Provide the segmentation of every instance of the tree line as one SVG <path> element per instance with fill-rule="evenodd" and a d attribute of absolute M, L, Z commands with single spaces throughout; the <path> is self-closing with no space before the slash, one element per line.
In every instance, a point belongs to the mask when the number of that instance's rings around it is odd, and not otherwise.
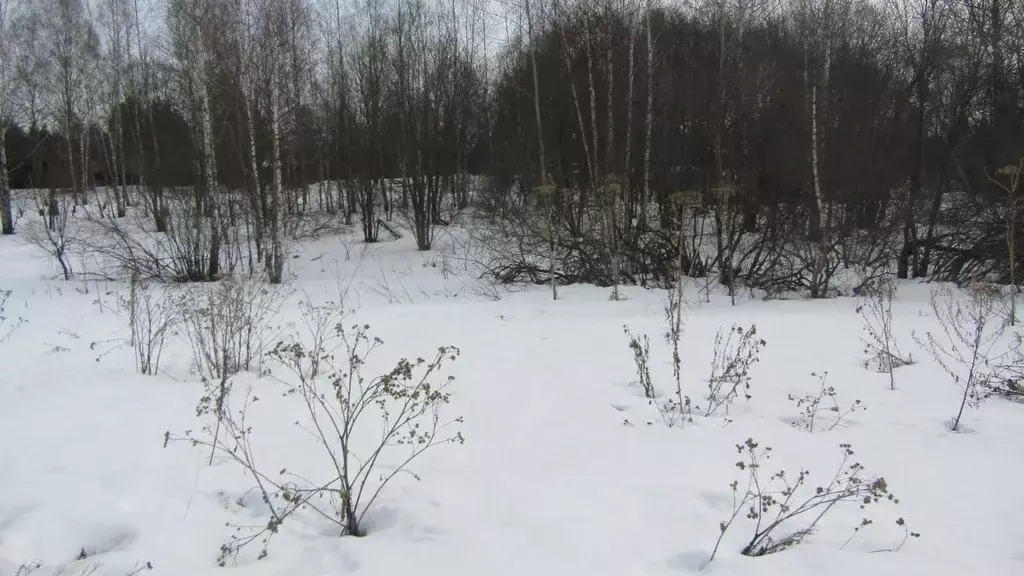
<path fill-rule="evenodd" d="M 450 209 L 483 208 L 498 238 L 529 237 L 490 269 L 504 281 L 663 282 L 681 273 L 714 277 L 727 285 L 828 294 L 840 269 L 894 264 L 897 276 L 963 280 L 991 277 L 1015 282 L 1019 179 L 1024 151 L 1024 5 L 1008 0 L 701 0 L 671 3 L 646 0 L 456 0 L 441 2 L 418 0 L 167 0 L 160 33 L 148 31 L 137 0 L 1 0 L 0 10 L 0 115 L 5 125 L 0 188 L 4 233 L 15 232 L 8 191 L 13 186 L 66 192 L 77 205 L 102 193 L 112 221 L 137 204 L 163 233 L 183 218 L 204 230 L 202 275 L 217 275 L 220 248 L 232 241 L 229 226 L 242 220 L 271 281 L 280 279 L 289 220 L 318 211 L 361 226 L 367 242 L 396 214 L 408 216 L 419 248 L 430 249 L 436 226 L 447 224 Z"/>

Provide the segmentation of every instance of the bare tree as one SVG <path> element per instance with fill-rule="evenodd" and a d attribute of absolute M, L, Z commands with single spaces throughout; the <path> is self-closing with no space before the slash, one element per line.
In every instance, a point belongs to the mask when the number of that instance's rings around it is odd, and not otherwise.
<path fill-rule="evenodd" d="M 88 203 L 83 184 L 87 167 L 81 161 L 87 160 L 88 128 L 82 121 L 90 112 L 84 103 L 89 67 L 98 56 L 99 40 L 88 17 L 85 4 L 80 0 L 46 0 L 35 8 L 53 16 L 44 20 L 45 53 L 39 56 L 49 58 L 53 65 L 51 69 L 52 77 L 50 99 L 52 108 L 62 128 L 66 155 L 64 159 L 68 173 L 68 186 L 72 191 L 75 203 Z M 78 147 L 77 155 L 75 149 L 76 139 Z"/>
<path fill-rule="evenodd" d="M 6 150 L 6 136 L 11 92 L 9 67 L 11 48 L 11 35 L 10 25 L 13 15 L 13 11 L 10 6 L 10 0 L 0 0 L 0 227 L 4 235 L 14 234 L 15 223 L 12 209 Z"/>
<path fill-rule="evenodd" d="M 997 370 L 1005 353 L 998 351 L 1006 327 L 997 320 L 1000 295 L 998 289 L 990 285 L 979 284 L 969 287 L 965 300 L 946 286 L 932 290 L 931 307 L 940 325 L 941 334 L 928 333 L 917 341 L 937 362 L 963 391 L 957 412 L 950 425 L 952 431 L 959 432 L 965 406 L 978 407 L 989 393 L 986 384 Z"/>
<path fill-rule="evenodd" d="M 203 243 L 207 251 L 205 277 L 214 278 L 220 274 L 221 251 L 223 238 L 222 221 L 219 204 L 216 154 L 214 148 L 213 123 L 211 108 L 211 92 L 213 88 L 209 78 L 210 56 L 210 35 L 214 33 L 213 29 L 211 0 L 175 0 L 168 11 L 175 50 L 181 66 L 180 80 L 192 108 L 192 125 L 196 138 L 197 147 L 196 165 L 198 176 L 198 185 L 195 192 L 195 201 L 190 220 L 187 224 L 200 233 L 195 237 Z"/>
<path fill-rule="evenodd" d="M 271 169 L 271 182 L 269 188 L 268 210 L 264 217 L 264 223 L 267 229 L 265 235 L 270 239 L 270 245 L 265 254 L 265 264 L 269 281 L 274 284 L 283 282 L 284 262 L 282 215 L 284 198 L 281 149 L 282 131 L 282 84 L 284 80 L 283 68 L 286 60 L 280 49 L 288 35 L 289 23 L 286 11 L 280 2 L 262 0 L 258 9 L 258 20 L 262 31 L 261 60 L 264 68 L 263 75 L 269 88 L 266 107 L 268 118 L 271 143 L 270 165 Z"/>
<path fill-rule="evenodd" d="M 51 191 L 38 191 L 35 196 L 35 205 L 38 218 L 32 220 L 26 227 L 24 234 L 27 241 L 41 250 L 58 264 L 65 280 L 69 280 L 75 275 L 70 252 L 82 239 L 80 230 L 72 217 L 72 210 L 66 195 L 59 195 Z"/>
<path fill-rule="evenodd" d="M 527 29 L 529 45 L 528 48 L 530 54 L 533 85 L 533 99 L 537 130 L 537 142 L 540 166 L 540 180 L 542 186 L 548 186 L 543 131 L 540 108 L 540 87 L 538 78 L 533 18 L 529 0 L 525 0 L 524 6 L 524 10 L 527 20 Z"/>
<path fill-rule="evenodd" d="M 106 106 L 108 110 L 108 136 L 103 147 L 111 180 L 110 185 L 114 192 L 116 216 L 122 219 L 126 213 L 128 176 L 126 158 L 126 138 L 125 115 L 121 108 L 127 94 L 129 38 L 130 30 L 130 10 L 127 0 L 105 0 L 103 13 L 106 26 L 106 81 L 107 91 Z M 88 173 L 88 161 L 83 159 L 83 186 Z M 83 146 L 83 156 L 87 159 L 88 146 Z"/>
<path fill-rule="evenodd" d="M 1018 286 L 1016 270 L 1017 264 L 1017 223 L 1020 217 L 1018 199 L 1021 179 L 1024 174 L 1024 156 L 1018 164 L 1005 166 L 996 173 L 1005 179 L 1005 182 L 988 173 L 989 179 L 1005 192 L 1007 197 L 1006 232 L 1007 246 L 1009 257 L 1010 308 L 1008 322 L 1011 326 L 1016 324 L 1016 305 Z"/>

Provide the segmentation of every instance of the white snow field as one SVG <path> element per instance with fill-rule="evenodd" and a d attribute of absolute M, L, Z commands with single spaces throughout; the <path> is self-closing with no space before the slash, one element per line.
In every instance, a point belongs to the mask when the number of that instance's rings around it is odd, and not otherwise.
<path fill-rule="evenodd" d="M 961 432 L 949 431 L 962 391 L 910 336 L 939 328 L 928 302 L 930 285 L 903 283 L 894 306 L 895 337 L 917 362 L 896 370 L 896 391 L 889 390 L 889 376 L 867 369 L 856 299 L 762 301 L 713 295 L 709 304 L 691 288 L 682 346 L 684 392 L 703 406 L 715 332 L 721 327 L 754 324 L 767 343 L 751 373 L 750 401 L 735 401 L 728 417 L 693 415 L 693 421 L 670 428 L 640 390 L 623 326 L 650 336 L 652 381 L 666 400 L 675 388 L 663 317 L 666 292 L 627 287 L 624 301 L 612 302 L 607 288 L 563 287 L 556 302 L 544 286 L 503 293 L 498 301 L 485 297 L 480 281 L 445 260 L 443 248 L 421 255 L 409 236 L 372 246 L 330 238 L 301 244 L 288 264 L 290 295 L 273 321 L 285 332 L 300 323 L 299 300 L 336 300 L 339 283 L 350 283 L 346 305 L 384 341 L 365 371 L 380 374 L 401 357 L 430 356 L 441 344 L 460 347 L 446 417 L 461 417 L 465 444 L 438 445 L 410 464 L 411 473 L 396 476 L 367 513 L 366 537 L 339 537 L 339 527 L 312 512 L 300 511 L 283 522 L 262 560 L 255 545 L 217 567 L 220 544 L 271 519 L 254 488 L 254 478 L 233 462 L 182 441 L 163 447 L 165 432 L 197 431 L 206 421 L 195 416 L 203 389 L 183 334 L 170 338 L 157 376 L 138 375 L 115 304 L 128 285 L 105 281 L 57 280 L 58 269 L 18 236 L 0 238 L 0 289 L 10 290 L 5 327 L 25 319 L 0 348 L 0 575 L 12 576 L 40 562 L 36 575 L 125 574 L 148 562 L 156 575 L 595 576 L 710 574 L 717 576 L 1010 576 L 1024 574 L 1024 405 L 996 397 L 965 413 Z M 799 497 L 830 481 L 842 459 L 840 444 L 850 444 L 868 476 L 882 475 L 900 503 L 838 504 L 799 545 L 759 558 L 740 554 L 755 529 L 744 508 L 726 533 L 714 561 L 707 564 L 723 523 L 733 514 L 732 481 L 748 484 L 736 446 L 750 438 L 773 449 L 762 473 L 812 471 Z M 294 424 L 304 417 L 300 399 L 282 394 L 284 373 L 267 363 L 272 375 L 236 375 L 234 386 L 262 397 L 250 420 L 257 458 L 272 475 L 281 467 L 328 479 L 331 465 L 313 436 Z M 844 408 L 859 399 L 863 406 L 830 431 L 819 425 L 812 434 L 790 424 L 801 412 L 790 398 L 818 391 L 823 370 Z M 921 537 L 906 539 L 898 518 Z M 853 533 L 866 515 L 873 523 Z"/>

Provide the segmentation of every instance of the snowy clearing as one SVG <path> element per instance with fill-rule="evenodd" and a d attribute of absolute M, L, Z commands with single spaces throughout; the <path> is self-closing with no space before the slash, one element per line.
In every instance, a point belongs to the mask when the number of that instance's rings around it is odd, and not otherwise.
<path fill-rule="evenodd" d="M 183 442 L 163 446 L 166 434 L 200 429 L 195 409 L 203 390 L 188 343 L 180 333 L 170 337 L 157 376 L 138 375 L 116 301 L 129 287 L 111 282 L 53 280 L 56 270 L 20 237 L 0 237 L 0 289 L 11 291 L 4 316 L 24 321 L 0 347 L 0 575 L 13 575 L 27 562 L 42 562 L 39 574 L 97 572 L 117 576 L 149 561 L 153 574 L 198 576 L 228 572 L 250 575 L 549 575 L 714 574 L 719 576 L 1010 575 L 1024 573 L 1024 500 L 1018 482 L 1023 475 L 1024 405 L 996 397 L 965 413 L 960 433 L 948 430 L 963 392 L 910 336 L 936 330 L 927 284 L 902 283 L 893 309 L 895 337 L 917 362 L 898 369 L 893 392 L 887 375 L 865 368 L 862 322 L 853 299 L 738 302 L 714 294 L 708 304 L 692 289 L 681 346 L 685 393 L 703 406 L 715 332 L 730 325 L 755 326 L 766 343 L 751 371 L 750 400 L 733 402 L 728 418 L 695 413 L 691 421 L 670 429 L 639 387 L 623 326 L 650 337 L 652 381 L 661 398 L 671 395 L 674 385 L 663 317 L 665 292 L 625 287 L 626 301 L 609 302 L 607 288 L 563 287 L 556 302 L 542 286 L 487 299 L 479 281 L 449 269 L 435 253 L 418 253 L 410 237 L 373 246 L 331 238 L 303 244 L 289 263 L 289 296 L 272 321 L 277 335 L 301 324 L 299 301 L 336 301 L 340 284 L 350 285 L 345 306 L 357 310 L 345 323 L 365 322 L 384 342 L 365 370 L 370 376 L 389 369 L 399 357 L 430 356 L 441 344 L 458 346 L 462 355 L 445 370 L 455 376 L 445 414 L 461 418 L 465 444 L 436 446 L 409 466 L 420 479 L 397 475 L 366 514 L 367 537 L 339 537 L 337 526 L 314 514 L 298 512 L 282 524 L 263 560 L 254 546 L 217 567 L 218 548 L 241 526 L 265 526 L 270 518 L 242 467 Z M 706 562 L 733 507 L 732 481 L 747 482 L 736 446 L 750 438 L 773 449 L 764 472 L 811 470 L 806 490 L 832 477 L 843 458 L 839 444 L 850 444 L 868 476 L 883 475 L 899 504 L 839 504 L 800 545 L 760 558 L 740 554 L 754 527 L 741 509 L 710 566 Z M 321 476 L 328 464 L 314 438 L 294 424 L 304 414 L 296 398 L 281 395 L 284 373 L 266 361 L 271 374 L 245 373 L 234 378 L 235 392 L 251 389 L 263 399 L 252 415 L 252 440 L 267 469 L 287 468 Z M 793 427 L 803 410 L 789 397 L 817 393 L 824 370 L 841 405 L 862 404 L 832 430 Z M 922 536 L 905 541 L 898 517 Z M 849 539 L 865 515 L 873 521 Z"/>

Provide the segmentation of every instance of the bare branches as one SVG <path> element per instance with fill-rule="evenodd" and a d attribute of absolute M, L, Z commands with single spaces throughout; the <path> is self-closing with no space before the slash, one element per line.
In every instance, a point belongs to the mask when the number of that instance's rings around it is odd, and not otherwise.
<path fill-rule="evenodd" d="M 14 332 L 19 327 L 26 321 L 23 318 L 19 317 L 12 321 L 10 316 L 6 315 L 6 311 L 7 304 L 12 293 L 10 290 L 0 290 L 0 344 L 9 339 Z"/>
<path fill-rule="evenodd" d="M 36 194 L 36 205 L 38 216 L 25 226 L 24 235 L 27 240 L 54 260 L 60 266 L 64 280 L 70 280 L 74 274 L 71 256 L 71 250 L 84 239 L 84 232 L 72 216 L 74 210 L 66 196 L 53 190 Z"/>
<path fill-rule="evenodd" d="M 767 343 L 758 335 L 756 325 L 752 325 L 748 330 L 735 324 L 724 334 L 720 328 L 715 337 L 711 370 L 708 380 L 708 396 L 705 411 L 705 417 L 715 414 L 721 409 L 727 417 L 731 403 L 741 396 L 746 400 L 750 400 L 751 377 L 750 372 L 752 366 L 759 362 L 760 349 Z"/>
<path fill-rule="evenodd" d="M 262 362 L 262 357 L 278 334 L 272 324 L 286 295 L 282 289 L 252 281 L 245 281 L 229 278 L 213 285 L 197 285 L 186 290 L 179 296 L 178 303 L 182 318 L 182 325 L 192 347 L 195 366 L 200 374 L 214 381 L 224 381 L 239 371 L 252 369 Z"/>
<path fill-rule="evenodd" d="M 894 278 L 888 276 L 884 276 L 876 281 L 866 285 L 863 299 L 856 309 L 864 321 L 862 341 L 865 347 L 864 351 L 868 356 L 865 367 L 873 364 L 877 371 L 888 375 L 891 389 L 895 390 L 895 369 L 914 363 L 910 354 L 904 356 L 901 352 L 893 332 L 892 304 L 896 294 L 897 285 Z"/>
<path fill-rule="evenodd" d="M 1009 317 L 1008 321 L 1011 326 L 1016 324 L 1016 304 L 1018 288 L 1017 271 L 1017 224 L 1020 217 L 1018 195 L 1020 191 L 1021 178 L 1024 177 L 1024 156 L 1017 165 L 1009 165 L 1000 169 L 997 173 L 1006 179 L 1005 183 L 986 172 L 987 177 L 1006 193 L 1007 199 L 1006 232 L 1009 266 L 1009 283 L 1011 288 Z"/>
<path fill-rule="evenodd" d="M 441 375 L 446 365 L 459 357 L 458 348 L 441 346 L 427 359 L 399 359 L 393 368 L 375 378 L 363 374 L 369 360 L 384 342 L 370 335 L 368 325 L 345 325 L 347 315 L 337 303 L 315 306 L 303 304 L 304 329 L 279 342 L 269 354 L 288 375 L 278 378 L 286 398 L 296 399 L 307 417 L 295 423 L 310 435 L 321 450 L 328 475 L 318 480 L 285 467 L 275 472 L 263 468 L 247 413 L 260 399 L 248 391 L 241 396 L 241 406 L 233 409 L 231 388 L 225 385 L 217 398 L 207 394 L 200 402 L 199 416 L 214 415 L 216 424 L 206 424 L 199 433 L 186 432 L 183 438 L 166 434 L 166 441 L 183 440 L 208 448 L 251 473 L 259 496 L 268 505 L 270 517 L 264 526 L 239 527 L 239 533 L 221 547 L 221 565 L 251 544 L 258 544 L 260 558 L 266 556 L 269 542 L 288 518 L 304 509 L 338 526 L 340 535 L 361 536 L 366 533 L 365 517 L 388 484 L 398 475 L 411 473 L 409 465 L 432 447 L 465 441 L 456 428 L 462 418 L 444 419 L 441 411 L 450 402 L 449 388 L 455 377 Z"/>
<path fill-rule="evenodd" d="M 1006 352 L 996 350 L 1003 343 L 1004 325 L 998 320 L 999 312 L 998 306 L 1002 298 L 997 288 L 989 285 L 977 284 L 967 290 L 966 299 L 959 297 L 947 286 L 938 287 L 932 290 L 931 307 L 940 326 L 940 333 L 927 332 L 924 338 L 915 337 L 919 345 L 927 351 L 963 391 L 958 410 L 950 425 L 952 431 L 959 431 L 965 407 L 977 408 L 989 393 L 984 386 Z"/>
<path fill-rule="evenodd" d="M 844 407 L 840 403 L 836 389 L 827 383 L 828 371 L 820 374 L 812 372 L 811 376 L 817 378 L 820 383 L 820 387 L 816 393 L 810 393 L 800 397 L 791 394 L 787 397 L 800 411 L 800 416 L 789 422 L 795 427 L 814 433 L 816 425 L 823 423 L 825 431 L 831 431 L 842 425 L 844 419 L 849 415 L 865 408 L 859 399 L 854 400 L 849 406 Z"/>
<path fill-rule="evenodd" d="M 653 401 L 657 398 L 657 394 L 654 388 L 650 373 L 650 348 L 649 339 L 646 334 L 640 336 L 633 334 L 627 326 L 624 326 L 624 331 L 629 341 L 629 347 L 633 354 L 634 362 L 636 366 L 637 378 L 637 382 L 641 387 L 646 398 Z"/>
<path fill-rule="evenodd" d="M 159 373 L 162 355 L 167 338 L 175 333 L 175 329 L 180 319 L 178 311 L 179 301 L 173 294 L 149 282 L 133 277 L 129 285 L 129 292 L 127 296 L 119 295 L 117 305 L 120 317 L 127 323 L 130 330 L 130 343 L 135 351 L 136 369 L 140 374 L 153 375 Z"/>
<path fill-rule="evenodd" d="M 811 488 L 809 471 L 801 469 L 795 477 L 781 470 L 766 476 L 762 469 L 771 457 L 772 447 L 762 447 L 751 438 L 735 447 L 743 459 L 736 463 L 736 467 L 747 475 L 746 488 L 740 491 L 738 480 L 731 483 L 734 505 L 731 517 L 720 524 L 720 533 L 708 563 L 713 561 L 726 534 L 742 512 L 746 511 L 745 517 L 752 525 L 750 536 L 745 538 L 741 553 L 748 556 L 762 556 L 779 552 L 801 543 L 816 530 L 825 516 L 844 505 L 858 505 L 861 510 L 881 502 L 898 503 L 898 499 L 891 493 L 885 478 L 867 475 L 865 467 L 857 462 L 851 462 L 854 453 L 850 444 L 840 444 L 842 458 L 833 476 L 827 482 Z M 872 523 L 870 519 L 865 518 L 854 528 L 855 532 Z M 900 517 L 895 523 L 905 527 L 905 521 Z"/>

